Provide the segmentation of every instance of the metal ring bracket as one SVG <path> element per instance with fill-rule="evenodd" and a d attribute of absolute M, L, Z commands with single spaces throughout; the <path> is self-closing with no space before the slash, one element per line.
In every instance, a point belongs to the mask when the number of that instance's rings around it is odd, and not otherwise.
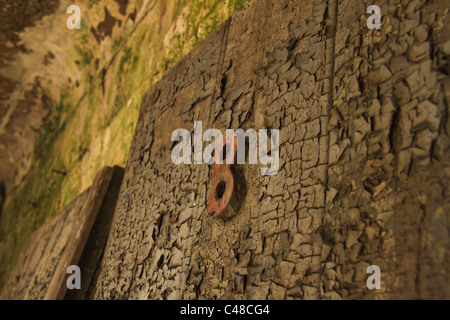
<path fill-rule="evenodd" d="M 227 143 L 234 143 L 234 152 L 231 154 L 227 154 L 223 164 L 219 164 L 218 161 L 219 154 L 215 154 L 216 158 L 214 165 L 214 177 L 208 198 L 207 208 L 208 212 L 225 221 L 230 219 L 237 214 L 242 204 L 242 201 L 245 195 L 245 179 L 241 172 L 237 170 L 229 164 L 236 154 L 237 150 L 237 138 L 233 134 L 231 142 L 224 138 L 224 142 L 222 148 L 223 155 L 227 149 Z"/>

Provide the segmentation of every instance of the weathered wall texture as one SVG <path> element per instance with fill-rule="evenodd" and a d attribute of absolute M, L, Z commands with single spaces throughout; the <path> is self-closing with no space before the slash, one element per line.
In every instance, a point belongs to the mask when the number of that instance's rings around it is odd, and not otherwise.
<path fill-rule="evenodd" d="M 89 193 L 89 188 L 73 201 L 59 214 L 30 235 L 25 246 L 20 255 L 13 271 L 2 289 L 0 299 L 43 299 L 56 269 L 65 246 L 69 242 L 72 235 L 72 230 L 77 227 L 80 220 L 80 213 Z"/>
<path fill-rule="evenodd" d="M 373 1 L 317 1 L 250 1 L 147 92 L 143 101 L 95 296 L 102 299 L 242 299 L 267 299 L 450 298 L 449 266 L 449 146 L 450 124 L 447 116 L 450 103 L 448 1 Z M 209 216 L 205 206 L 213 170 L 206 165 L 174 165 L 171 160 L 171 132 L 181 127 L 193 131 L 193 120 L 203 120 L 203 129 L 280 128 L 280 171 L 274 176 L 260 176 L 258 165 L 242 165 L 240 169 L 245 174 L 247 194 L 238 216 L 226 223 Z M 373 264 L 380 265 L 382 288 L 372 291 L 366 288 L 366 267 Z M 382 13 L 382 30 L 368 30 L 366 8 L 372 4 L 380 5 Z"/>
<path fill-rule="evenodd" d="M 40 228 L 31 234 L 17 261 L 16 266 L 2 289 L 0 299 L 43 299 L 47 290 L 49 284 L 59 261 L 58 257 L 62 254 L 65 245 L 69 240 L 71 234 L 70 230 L 74 227 L 82 207 L 87 198 L 90 189 L 88 189 L 68 205 L 62 212 Z"/>
<path fill-rule="evenodd" d="M 82 298 L 87 294 L 92 279 L 96 279 L 96 273 L 102 257 L 113 215 L 119 189 L 123 176 L 123 168 L 117 167 L 104 167 L 97 175 L 93 185 L 75 199 L 60 213 L 37 230 L 31 234 L 24 248 L 21 253 L 14 269 L 5 285 L 0 292 L 0 299 L 33 299 L 63 299 L 66 290 L 67 266 L 74 264 L 81 268 L 81 289 L 68 295 L 67 298 Z"/>
<path fill-rule="evenodd" d="M 224 21 L 247 0 L 76 0 L 0 0 L 0 272 L 0 288 L 5 283 L 28 236 L 48 219 L 53 217 L 82 192 L 91 185 L 97 172 L 106 165 L 125 166 L 144 94 L 163 75 Z M 67 29 L 67 20 L 71 15 L 65 11 L 73 3 L 81 9 L 81 29 Z"/>

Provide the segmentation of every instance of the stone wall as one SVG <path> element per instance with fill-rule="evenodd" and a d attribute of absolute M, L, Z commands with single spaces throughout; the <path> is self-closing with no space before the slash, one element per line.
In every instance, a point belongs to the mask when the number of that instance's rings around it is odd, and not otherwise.
<path fill-rule="evenodd" d="M 16 1 L 0 0 L 0 143 L 0 288 L 4 285 L 28 236 L 46 221 L 54 216 L 91 185 L 97 172 L 106 165 L 125 166 L 133 136 L 143 95 L 163 75 L 224 21 L 247 0 L 76 0 L 26 0 Z M 67 20 L 74 18 L 66 9 L 74 4 L 80 7 L 81 29 L 67 29 Z"/>
<path fill-rule="evenodd" d="M 337 1 L 250 1 L 151 88 L 144 97 L 95 294 L 100 299 L 337 299 L 450 298 L 449 270 L 449 146 L 450 124 L 447 116 L 450 103 L 448 3 L 444 1 Z M 241 165 L 239 169 L 245 176 L 247 193 L 238 215 L 226 223 L 209 215 L 205 207 L 213 171 L 207 164 L 175 165 L 171 160 L 171 132 L 179 127 L 193 131 L 194 120 L 203 121 L 203 129 L 271 128 L 280 130 L 280 171 L 272 176 L 260 176 L 258 165 Z M 380 5 L 382 16 L 381 30 L 368 30 L 366 8 L 373 4 Z M 367 267 L 374 264 L 381 268 L 381 290 L 370 290 L 366 287 Z"/>
<path fill-rule="evenodd" d="M 57 215 L 30 235 L 25 246 L 20 255 L 14 269 L 0 293 L 0 299 L 28 300 L 57 299 L 82 299 L 89 296 L 89 289 L 96 281 L 99 267 L 107 239 L 113 216 L 118 192 L 123 176 L 123 168 L 117 167 L 106 167 L 99 171 L 92 186 L 83 192 Z M 81 289 L 66 293 L 67 266 L 78 265 L 81 271 Z"/>
<path fill-rule="evenodd" d="M 30 235 L 25 246 L 20 255 L 13 271 L 2 289 L 0 299 L 15 299 L 20 300 L 24 299 L 28 300 L 43 299 L 64 248 L 65 244 L 69 241 L 71 233 L 69 230 L 75 225 L 84 202 L 86 201 L 90 189 L 88 189 L 73 201 L 57 216 L 52 219 Z"/>

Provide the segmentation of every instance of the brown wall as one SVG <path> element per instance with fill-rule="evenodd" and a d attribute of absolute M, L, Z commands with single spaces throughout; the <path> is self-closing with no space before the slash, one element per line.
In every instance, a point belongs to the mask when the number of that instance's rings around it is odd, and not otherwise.
<path fill-rule="evenodd" d="M 303 1 L 250 1 L 148 91 L 144 98 L 95 295 L 102 299 L 200 299 L 279 299 L 450 298 L 449 267 L 449 147 L 450 123 L 447 117 L 450 103 L 449 56 L 450 37 L 448 1 L 394 1 L 389 5 L 382 1 Z M 258 165 L 243 165 L 247 194 L 238 216 L 226 222 L 211 217 L 205 208 L 213 172 L 208 165 L 174 165 L 171 160 L 171 132 L 179 127 L 193 131 L 193 120 L 203 120 L 203 129 L 280 128 L 280 171 L 274 176 L 260 176 Z M 382 14 L 381 30 L 368 30 L 366 8 L 372 4 L 380 5 Z M 373 264 L 381 266 L 381 290 L 368 290 L 366 268 Z"/>
<path fill-rule="evenodd" d="M 98 275 L 100 263 L 108 236 L 120 186 L 123 176 L 123 168 L 116 166 L 102 168 L 98 173 L 92 185 L 69 204 L 57 215 L 30 235 L 19 257 L 14 269 L 0 292 L 0 300 L 9 299 L 19 300 L 66 299 L 81 299 L 89 297 L 91 293 L 90 289 L 94 287 Z M 81 273 L 81 290 L 67 290 L 66 280 L 71 275 L 66 272 L 69 265 L 78 265 Z"/>

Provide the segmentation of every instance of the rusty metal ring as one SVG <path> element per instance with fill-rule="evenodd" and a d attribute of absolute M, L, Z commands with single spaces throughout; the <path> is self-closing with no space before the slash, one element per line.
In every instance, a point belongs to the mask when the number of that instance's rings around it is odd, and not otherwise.
<path fill-rule="evenodd" d="M 225 163 L 219 164 L 217 160 L 220 155 L 216 153 L 216 157 L 214 165 L 214 177 L 209 196 L 208 197 L 207 210 L 212 214 L 225 221 L 230 219 L 236 215 L 240 209 L 245 192 L 245 181 L 242 173 L 234 169 L 229 163 L 232 157 L 234 157 L 237 151 L 237 139 L 234 135 L 230 137 L 234 143 L 234 150 L 233 154 L 227 154 Z M 227 139 L 225 139 L 221 149 L 225 150 L 227 143 Z"/>

